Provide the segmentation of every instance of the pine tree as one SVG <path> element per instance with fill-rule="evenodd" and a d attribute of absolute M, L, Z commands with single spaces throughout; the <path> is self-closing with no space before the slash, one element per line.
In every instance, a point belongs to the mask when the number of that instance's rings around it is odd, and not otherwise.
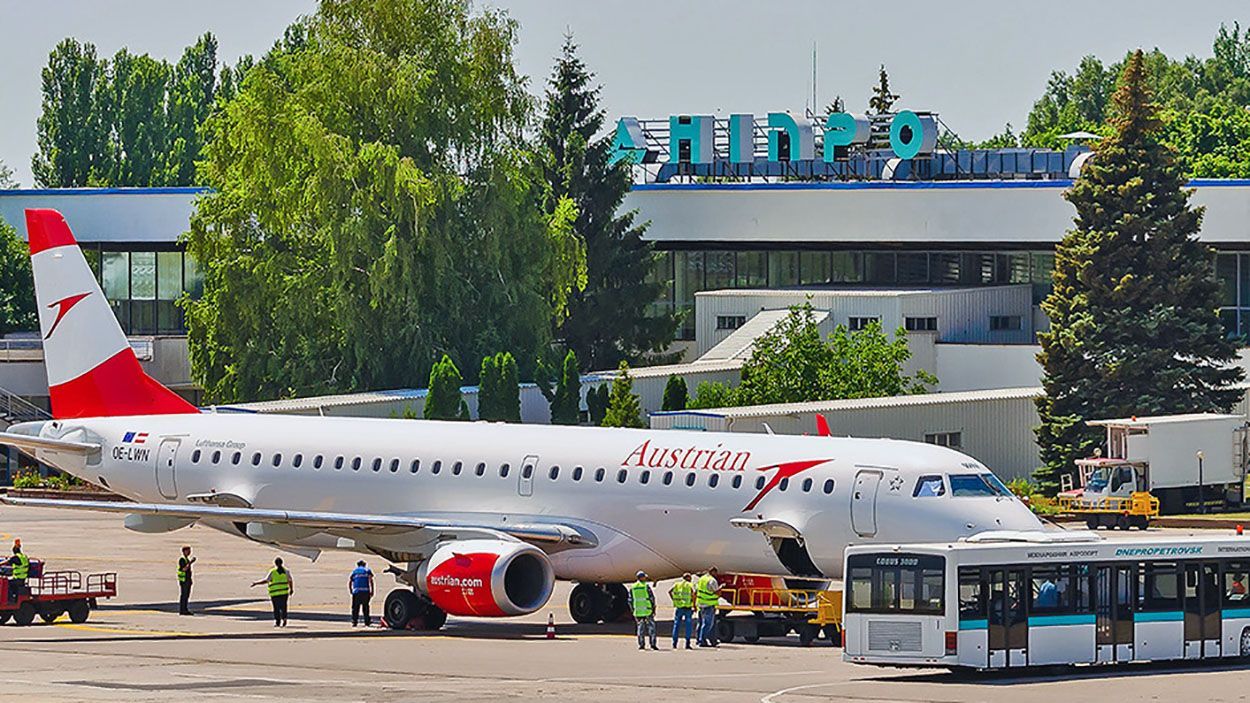
<path fill-rule="evenodd" d="M 674 411 L 686 409 L 688 397 L 688 389 L 684 378 L 676 375 L 670 375 L 665 386 L 662 403 L 662 410 L 667 411 Z"/>
<path fill-rule="evenodd" d="M 878 85 L 874 87 L 872 96 L 869 102 L 869 109 L 876 114 L 889 113 L 891 109 L 900 96 L 891 92 L 889 84 L 889 78 L 884 63 L 879 68 L 879 80 Z"/>
<path fill-rule="evenodd" d="M 488 421 L 501 421 L 500 397 L 501 385 L 500 370 L 497 363 L 499 355 L 488 355 L 482 359 L 479 375 L 478 410 L 478 419 Z"/>
<path fill-rule="evenodd" d="M 462 375 L 449 356 L 445 355 L 431 369 L 426 401 L 423 414 L 425 419 L 438 420 L 469 420 L 468 407 L 461 395 Z"/>
<path fill-rule="evenodd" d="M 651 245 L 641 239 L 646 224 L 635 225 L 633 212 L 620 213 L 620 206 L 631 182 L 628 164 L 610 162 L 610 136 L 594 139 L 603 131 L 604 113 L 598 106 L 599 88 L 592 85 L 593 77 L 576 53 L 577 47 L 569 35 L 549 80 L 540 138 L 541 163 L 548 187 L 545 209 L 554 214 L 560 198 L 569 198 L 578 209 L 574 230 L 584 241 L 586 249 L 586 287 L 569 295 L 567 315 L 556 333 L 566 347 L 576 352 L 585 369 L 609 369 L 622 359 L 637 359 L 642 353 L 659 351 L 674 338 L 677 318 L 670 314 L 658 314 L 648 308 L 663 294 L 664 286 L 651 277 L 654 255 Z"/>
<path fill-rule="evenodd" d="M 1073 472 L 1073 460 L 1089 455 L 1102 436 L 1084 423 L 1086 419 L 1229 410 L 1241 394 L 1228 386 L 1242 379 L 1241 369 L 1231 366 L 1236 354 L 1217 317 L 1218 287 L 1211 268 L 1212 250 L 1197 240 L 1203 209 L 1189 205 L 1190 194 L 1172 149 L 1160 142 L 1161 125 L 1149 89 L 1141 50 L 1130 55 L 1113 98 L 1112 136 L 1099 142 L 1076 184 L 1064 195 L 1076 208 L 1075 226 L 1057 247 L 1053 291 L 1041 305 L 1051 321 L 1050 331 L 1039 334 L 1045 395 L 1037 401 L 1041 424 L 1036 430 L 1044 465 L 1035 475 L 1043 489 L 1053 492 L 1062 474 Z"/>
<path fill-rule="evenodd" d="M 621 427 L 644 428 L 646 424 L 642 418 L 640 400 L 632 391 L 632 380 L 629 375 L 629 368 L 627 363 L 623 361 L 619 364 L 617 375 L 612 382 L 606 414 L 600 425 L 606 427 Z"/>
<path fill-rule="evenodd" d="M 504 352 L 496 356 L 496 365 L 499 370 L 498 385 L 498 407 L 499 419 L 504 422 L 521 423 L 521 407 L 518 363 L 510 352 Z"/>
<path fill-rule="evenodd" d="M 587 392 L 586 400 L 589 420 L 592 425 L 600 426 L 606 414 L 609 400 L 609 385 L 601 385 L 599 386 L 590 388 Z"/>
<path fill-rule="evenodd" d="M 575 352 L 571 350 L 565 355 L 555 390 L 549 397 L 551 405 L 551 420 L 553 424 L 576 425 L 580 420 L 580 376 L 578 368 L 578 360 Z"/>

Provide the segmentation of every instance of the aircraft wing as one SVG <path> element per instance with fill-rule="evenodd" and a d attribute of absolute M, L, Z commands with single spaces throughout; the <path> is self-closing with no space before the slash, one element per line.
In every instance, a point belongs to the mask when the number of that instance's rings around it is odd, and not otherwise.
<path fill-rule="evenodd" d="M 100 450 L 99 444 L 52 439 L 6 432 L 0 432 L 0 445 L 12 446 L 22 451 L 32 455 L 36 452 L 42 450 L 68 454 L 76 454 L 87 455 Z"/>
<path fill-rule="evenodd" d="M 597 544 L 593 536 L 572 526 L 555 523 L 501 524 L 476 523 L 409 515 L 356 514 L 331 512 L 271 510 L 246 507 L 234 507 L 76 500 L 5 497 L 0 499 L 6 505 L 39 507 L 158 516 L 187 520 L 214 519 L 227 521 L 272 524 L 328 530 L 427 530 L 431 532 L 460 533 L 469 532 L 492 536 L 499 536 L 542 545 L 563 545 L 571 547 L 593 547 Z"/>

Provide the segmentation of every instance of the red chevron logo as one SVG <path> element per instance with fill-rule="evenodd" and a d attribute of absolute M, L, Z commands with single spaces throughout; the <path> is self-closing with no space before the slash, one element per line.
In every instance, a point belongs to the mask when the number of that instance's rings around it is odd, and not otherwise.
<path fill-rule="evenodd" d="M 44 339 L 46 340 L 51 337 L 68 311 L 83 299 L 89 296 L 91 292 L 87 292 L 69 296 L 58 301 L 52 303 L 47 306 L 49 308 L 57 307 L 58 308 L 56 317 Z"/>
<path fill-rule="evenodd" d="M 764 497 L 778 486 L 783 479 L 787 479 L 814 467 L 831 461 L 831 459 L 819 459 L 790 462 L 757 468 L 762 472 L 777 469 L 771 478 L 763 487 L 750 503 L 743 508 L 743 512 L 753 509 Z"/>

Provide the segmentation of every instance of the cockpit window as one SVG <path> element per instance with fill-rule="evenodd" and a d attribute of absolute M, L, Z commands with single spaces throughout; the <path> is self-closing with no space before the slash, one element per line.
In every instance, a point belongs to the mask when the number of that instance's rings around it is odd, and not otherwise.
<path fill-rule="evenodd" d="M 993 497 L 999 495 L 998 490 L 987 481 L 982 474 L 951 474 L 949 478 L 953 497 Z"/>
<path fill-rule="evenodd" d="M 945 485 L 941 476 L 935 475 L 921 476 L 917 482 L 913 493 L 913 497 L 930 497 L 941 496 L 945 494 Z"/>
<path fill-rule="evenodd" d="M 1013 494 L 1011 490 L 995 475 L 991 473 L 982 474 L 982 476 L 997 493 L 1005 497 L 1011 497 Z"/>

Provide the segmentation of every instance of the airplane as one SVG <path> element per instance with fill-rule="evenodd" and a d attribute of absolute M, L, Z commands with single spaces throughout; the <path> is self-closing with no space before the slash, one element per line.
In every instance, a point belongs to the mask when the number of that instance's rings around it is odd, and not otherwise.
<path fill-rule="evenodd" d="M 144 374 L 64 218 L 54 210 L 25 211 L 53 420 L 15 424 L 0 439 L 37 459 L 134 502 L 5 498 L 7 504 L 124 513 L 124 527 L 151 534 L 198 524 L 314 559 L 324 550 L 349 550 L 383 557 L 400 585 L 384 601 L 385 621 L 394 628 L 439 629 L 448 616 L 511 616 L 534 612 L 548 603 L 556 579 L 577 582 L 568 601 L 572 617 L 582 623 L 615 620 L 626 611 L 625 587 L 639 569 L 659 580 L 717 565 L 721 570 L 837 579 L 848 543 L 952 540 L 987 531 L 1041 530 L 1043 525 L 982 463 L 950 448 L 898 440 L 390 419 L 266 415 L 203 411 Z"/>

